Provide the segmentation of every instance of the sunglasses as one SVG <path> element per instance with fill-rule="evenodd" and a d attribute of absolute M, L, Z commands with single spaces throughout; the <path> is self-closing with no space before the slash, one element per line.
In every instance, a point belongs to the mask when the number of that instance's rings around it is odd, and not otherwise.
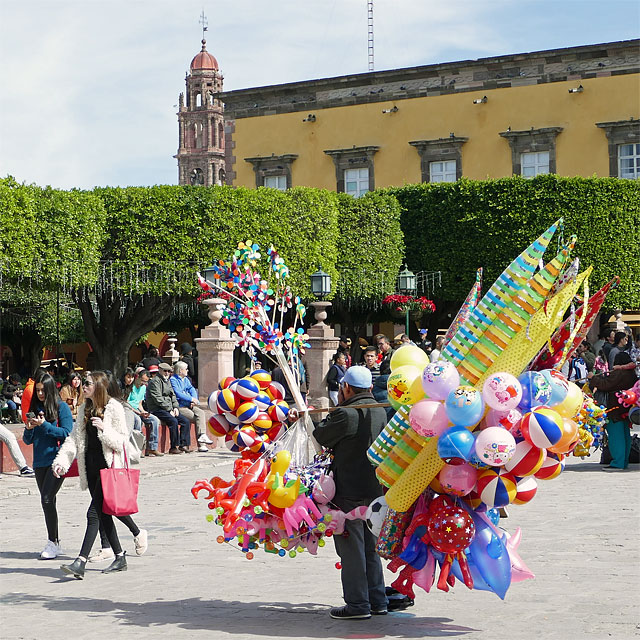
<path fill-rule="evenodd" d="M 93 381 L 85 380 L 82 381 L 82 386 L 85 387 L 91 386 L 94 384 Z"/>

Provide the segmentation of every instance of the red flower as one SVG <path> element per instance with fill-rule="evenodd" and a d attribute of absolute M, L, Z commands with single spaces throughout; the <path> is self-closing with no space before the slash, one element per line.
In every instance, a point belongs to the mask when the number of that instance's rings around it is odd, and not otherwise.
<path fill-rule="evenodd" d="M 424 313 L 430 313 L 434 312 L 436 308 L 433 301 L 423 296 L 418 297 L 402 294 L 392 294 L 385 297 L 382 301 L 383 305 L 391 307 L 397 312 L 416 311 L 421 311 Z"/>

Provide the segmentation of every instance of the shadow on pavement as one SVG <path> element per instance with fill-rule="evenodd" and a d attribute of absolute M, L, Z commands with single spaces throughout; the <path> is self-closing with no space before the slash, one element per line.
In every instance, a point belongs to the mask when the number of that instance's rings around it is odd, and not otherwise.
<path fill-rule="evenodd" d="M 602 471 L 605 465 L 599 464 L 595 464 L 588 462 L 583 463 L 579 463 L 568 465 L 565 468 L 563 472 L 572 471 L 589 472 L 608 473 Z M 630 464 L 627 471 L 629 472 L 634 471 L 640 471 L 640 466 L 637 464 Z"/>
<path fill-rule="evenodd" d="M 399 612 L 364 620 L 337 621 L 330 618 L 326 606 L 315 603 L 259 602 L 190 599 L 170 601 L 161 600 L 144 603 L 116 602 L 111 600 L 69 596 L 52 598 L 32 594 L 10 593 L 0 599 L 3 603 L 13 605 L 13 611 L 18 613 L 20 604 L 40 603 L 47 610 L 109 615 L 114 621 L 142 628 L 162 630 L 163 634 L 171 633 L 170 624 L 188 630 L 205 630 L 236 634 L 262 636 L 269 638 L 287 637 L 294 638 L 312 638 L 331 637 L 348 639 L 355 638 L 377 639 L 389 636 L 399 638 L 444 637 L 463 636 L 478 629 L 452 624 L 453 620 L 442 617 L 419 617 L 407 612 Z"/>

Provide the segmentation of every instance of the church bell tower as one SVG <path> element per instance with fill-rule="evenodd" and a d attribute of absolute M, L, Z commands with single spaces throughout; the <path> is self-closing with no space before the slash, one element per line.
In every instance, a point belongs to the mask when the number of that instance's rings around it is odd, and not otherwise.
<path fill-rule="evenodd" d="M 179 132 L 179 148 L 175 157 L 178 162 L 178 177 L 180 185 L 200 185 L 209 186 L 217 184 L 225 184 L 225 159 L 224 108 L 222 102 L 214 96 L 223 90 L 223 77 L 220 73 L 217 60 L 206 50 L 206 41 L 203 37 L 201 51 L 191 60 L 190 69 L 185 78 L 187 92 L 179 94 L 179 110 L 178 114 Z M 207 28 L 203 24 L 203 36 Z"/>

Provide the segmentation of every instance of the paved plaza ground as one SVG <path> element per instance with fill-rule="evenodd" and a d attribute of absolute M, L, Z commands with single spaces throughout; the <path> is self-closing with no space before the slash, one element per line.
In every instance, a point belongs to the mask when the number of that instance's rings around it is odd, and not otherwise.
<path fill-rule="evenodd" d="M 283 639 L 455 637 L 486 640 L 577 639 L 620 639 L 640 636 L 640 557 L 638 499 L 640 492 L 640 464 L 625 473 L 604 473 L 597 461 L 599 453 L 584 461 L 571 457 L 564 473 L 557 479 L 540 483 L 538 494 L 530 505 L 509 507 L 509 517 L 500 523 L 511 532 L 521 525 L 524 535 L 519 552 L 537 578 L 512 585 L 504 602 L 490 592 L 470 591 L 459 582 L 450 594 L 434 590 L 428 595 L 418 588 L 415 606 L 405 611 L 361 621 L 335 621 L 328 616 L 329 607 L 342 604 L 337 560 L 331 540 L 316 558 L 305 554 L 291 560 L 260 553 L 251 562 L 230 546 L 215 543 L 221 529 L 205 521 L 207 502 L 190 497 L 192 482 L 218 474 L 229 478 L 233 453 L 213 452 L 143 460 L 138 525 L 149 530 L 149 551 L 142 557 L 135 556 L 132 538 L 123 526 L 117 525 L 129 559 L 129 572 L 102 576 L 103 565 L 90 565 L 83 582 L 62 578 L 58 560 L 44 561 L 37 559 L 46 537 L 35 481 L 5 474 L 0 481 L 0 638 L 48 640 L 134 638 Z M 65 563 L 75 558 L 84 532 L 88 493 L 79 491 L 78 479 L 68 480 L 57 497 Z"/>

